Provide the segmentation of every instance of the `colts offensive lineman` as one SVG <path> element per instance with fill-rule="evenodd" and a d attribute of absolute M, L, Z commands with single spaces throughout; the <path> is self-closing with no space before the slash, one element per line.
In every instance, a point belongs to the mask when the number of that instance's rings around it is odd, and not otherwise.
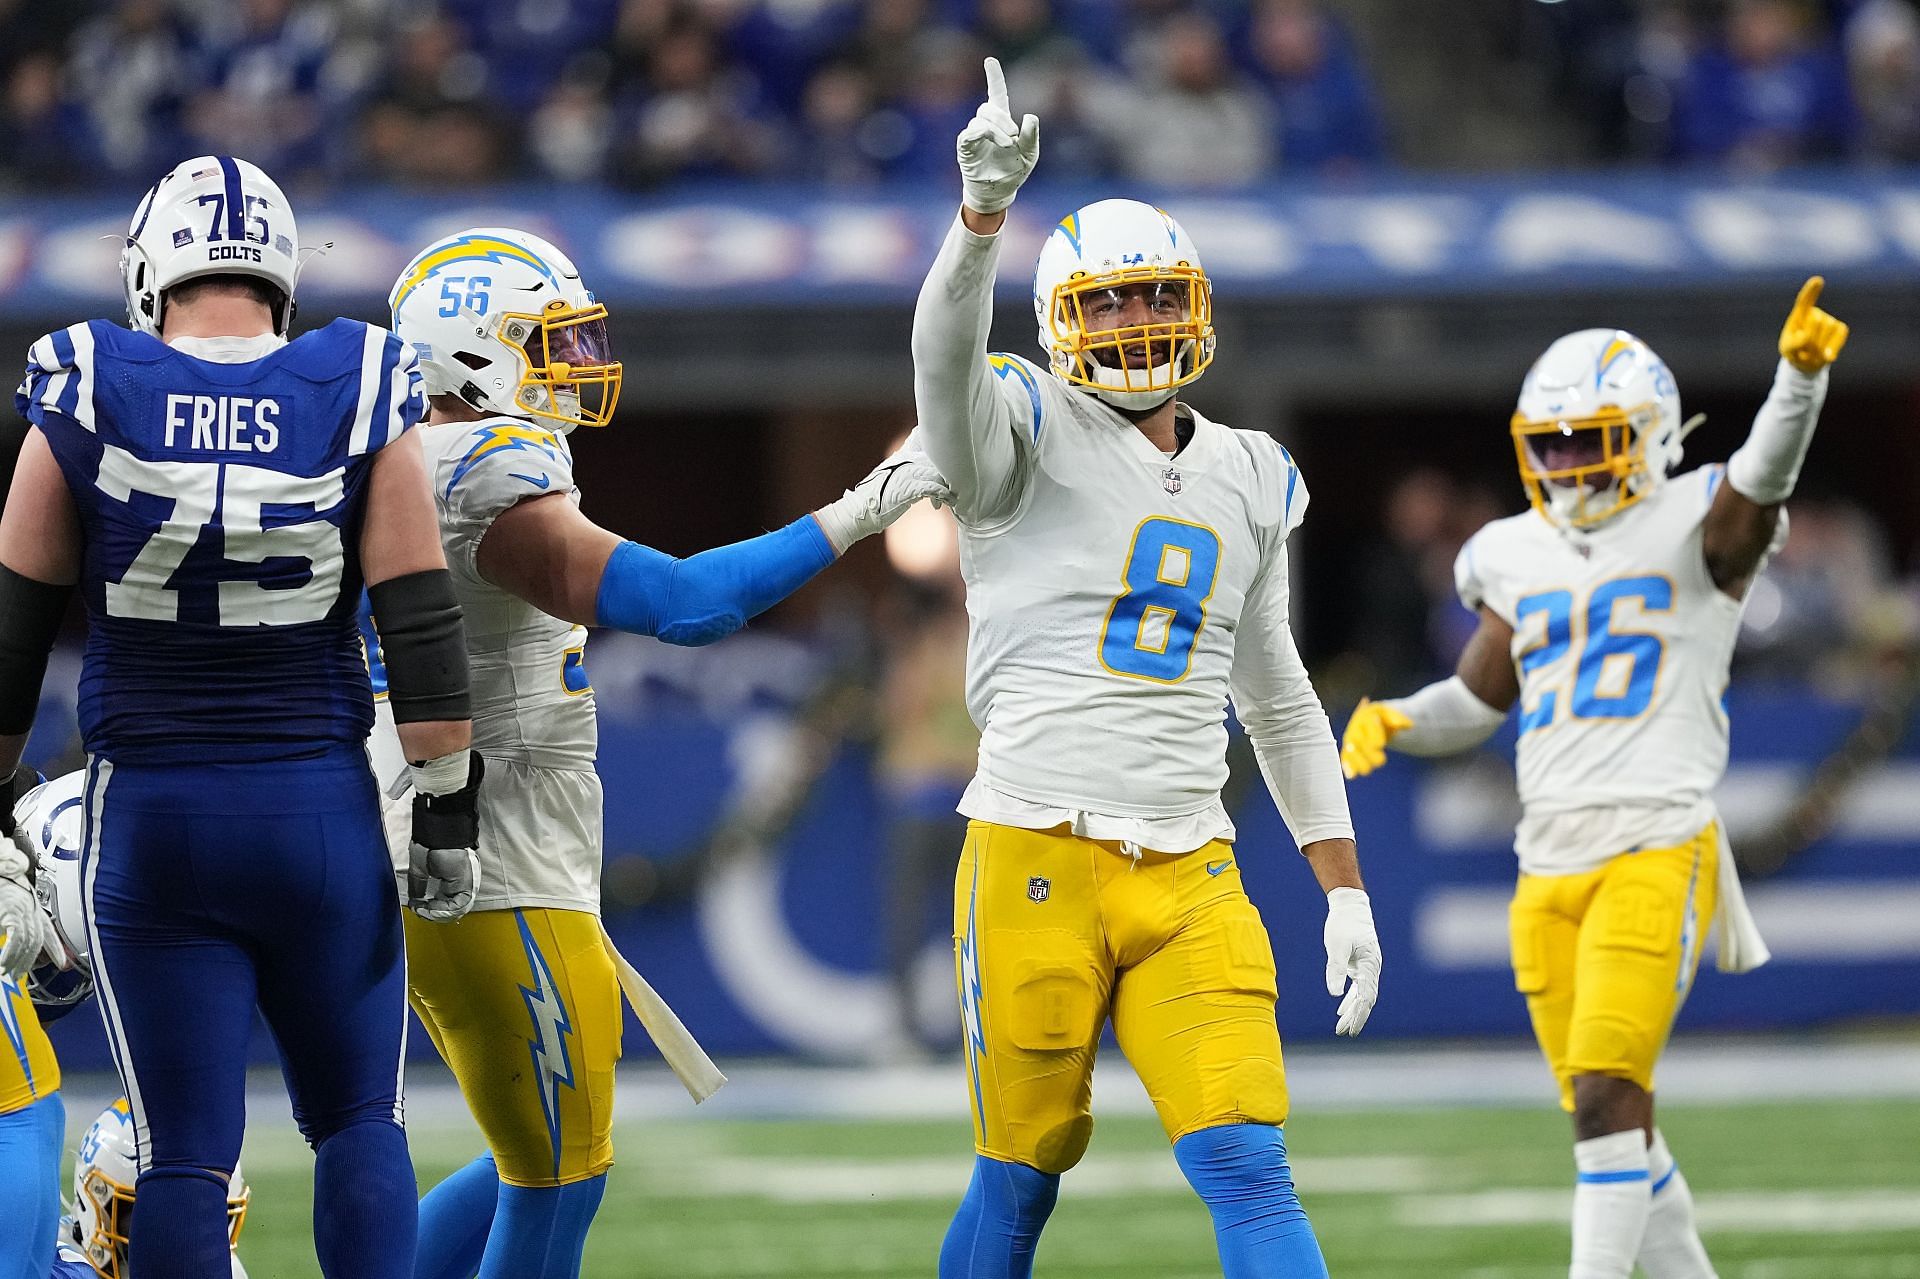
<path fill-rule="evenodd" d="M 1847 327 L 1815 306 L 1823 282 L 1816 276 L 1802 288 L 1780 337 L 1781 364 L 1748 440 L 1728 462 L 1674 476 L 1685 432 L 1676 384 L 1663 362 L 1640 340 L 1619 330 L 1582 330 L 1555 341 L 1527 374 L 1511 428 L 1531 511 L 1487 524 L 1462 548 L 1454 574 L 1461 599 L 1481 617 L 1454 676 L 1400 700 L 1361 704 L 1346 729 L 1342 757 L 1352 777 L 1384 764 L 1386 746 L 1421 756 L 1458 752 L 1482 742 L 1519 703 L 1520 875 L 1510 915 L 1514 975 L 1576 1131 L 1572 1279 L 1627 1279 L 1637 1260 L 1654 1279 L 1709 1279 L 1714 1273 L 1695 1231 L 1690 1193 L 1653 1121 L 1653 1072 L 1717 911 L 1723 927 L 1720 967 L 1744 972 L 1768 958 L 1749 917 L 1709 793 L 1726 770 L 1729 722 L 1722 700 L 1747 591 L 1787 532 L 1781 505 L 1793 490 Z"/>
<path fill-rule="evenodd" d="M 422 437 L 439 509 L 441 535 L 465 611 L 476 695 L 475 748 L 488 759 L 481 804 L 483 876 L 473 912 L 453 927 L 407 927 L 412 1003 L 459 1082 L 491 1151 L 426 1196 L 418 1276 L 573 1276 L 612 1161 L 612 1092 L 622 1026 L 619 984 L 599 922 L 602 801 L 593 695 L 583 662 L 587 623 L 698 645 L 720 639 L 809 580 L 855 541 L 886 526 L 916 500 L 945 491 L 929 466 L 893 460 L 833 504 L 774 533 L 679 560 L 604 531 L 581 513 L 567 431 L 612 421 L 622 376 L 608 345 L 606 310 L 585 288 L 573 263 L 552 244 L 519 230 L 479 227 L 431 244 L 403 271 L 390 297 L 395 331 L 419 352 L 431 409 Z"/>
<path fill-rule="evenodd" d="M 920 441 L 955 492 L 971 623 L 968 702 L 982 733 L 978 772 L 959 807 L 972 821 L 956 880 L 955 936 L 978 1162 L 939 1258 L 941 1278 L 1026 1276 L 1063 1172 L 1077 1164 L 1091 1135 L 1090 1072 L 1106 1020 L 1152 1096 L 1182 1170 L 1211 1210 L 1226 1276 L 1325 1276 L 1325 1265 L 1292 1185 L 1281 1128 L 1288 1116 L 1269 937 L 1242 886 L 1219 790 L 1226 776 L 1226 704 L 1231 697 L 1289 827 L 1328 896 L 1327 973 L 1342 1034 L 1358 1034 L 1376 998 L 1380 958 L 1331 733 L 1289 633 L 1286 539 L 1303 515 L 1307 495 L 1288 453 L 1266 434 L 1223 428 L 1173 399 L 1212 359 L 1211 291 L 1194 246 L 1169 214 L 1136 201 L 1106 200 L 1067 215 L 1042 246 L 1033 293 L 1049 369 L 985 349 L 1004 214 L 1038 157 L 1038 120 L 1012 121 L 999 63 L 987 60 L 988 100 L 957 141 L 964 203 L 917 300 L 913 339 Z"/>
<path fill-rule="evenodd" d="M 31 424 L 0 524 L 0 776 L 13 772 L 31 725 L 50 647 L 77 581 L 91 621 L 80 686 L 80 724 L 89 754 L 82 855 L 88 942 L 103 1018 L 130 1107 L 140 1165 L 129 1264 L 144 1279 L 202 1278 L 227 1268 L 226 1198 L 244 1127 L 246 1045 L 257 1007 L 273 1030 L 299 1126 L 315 1151 L 315 1244 L 323 1274 L 378 1279 L 411 1275 L 415 1236 L 414 1178 L 402 1128 L 401 1071 L 406 1020 L 402 932 L 395 914 L 378 796 L 363 747 L 373 714 L 353 618 L 364 580 L 383 627 L 392 704 L 416 782 L 413 854 L 442 886 L 422 907 L 450 915 L 470 888 L 478 756 L 470 754 L 465 645 L 417 444 L 406 436 L 424 406 L 412 354 L 387 331 L 344 319 L 289 342 L 299 237 L 284 195 L 264 172 L 232 157 L 204 156 L 177 165 L 138 204 L 121 259 L 132 332 L 101 321 L 78 324 L 35 342 L 16 404 Z"/>

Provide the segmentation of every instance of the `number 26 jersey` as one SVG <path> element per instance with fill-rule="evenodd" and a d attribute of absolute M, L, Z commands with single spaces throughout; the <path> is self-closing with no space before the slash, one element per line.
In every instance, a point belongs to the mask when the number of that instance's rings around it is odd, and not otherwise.
<path fill-rule="evenodd" d="M 175 764 L 290 759 L 363 742 L 372 721 L 371 696 L 354 617 L 362 586 L 358 541 L 372 458 L 418 420 L 425 402 L 413 353 L 391 333 L 356 321 L 340 320 L 287 344 L 261 339 L 205 341 L 258 355 L 231 363 L 207 359 L 100 320 L 51 333 L 32 346 L 16 406 L 47 438 L 73 496 L 85 543 L 81 582 L 90 622 L 80 687 L 80 725 L 87 750 L 120 763 Z"/>
<path fill-rule="evenodd" d="M 1513 627 L 1512 655 L 1520 685 L 1516 770 L 1523 817 L 1515 840 L 1523 871 L 1541 874 L 1578 873 L 1637 848 L 1684 843 L 1717 817 L 1709 796 L 1728 765 L 1729 718 L 1722 701 L 1744 605 L 1713 583 L 1703 550 L 1703 523 L 1725 469 L 1713 464 L 1673 477 L 1642 500 L 1591 531 L 1562 530 L 1533 510 L 1487 524 L 1465 544 L 1455 565 L 1456 589 L 1468 608 L 1487 607 Z M 1783 514 L 1770 555 L 1787 535 Z"/>

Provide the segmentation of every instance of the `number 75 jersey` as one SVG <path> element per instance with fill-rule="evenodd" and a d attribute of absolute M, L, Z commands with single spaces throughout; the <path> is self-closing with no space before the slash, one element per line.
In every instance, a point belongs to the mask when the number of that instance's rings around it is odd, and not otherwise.
<path fill-rule="evenodd" d="M 1725 470 L 1714 464 L 1673 477 L 1642 500 L 1590 532 L 1563 531 L 1535 511 L 1491 522 L 1469 539 L 1455 563 L 1456 588 L 1469 608 L 1485 605 L 1513 627 L 1512 654 L 1520 684 L 1516 769 L 1524 816 L 1517 844 L 1524 868 L 1539 873 L 1575 872 L 1635 845 L 1685 841 L 1714 818 L 1709 795 L 1727 768 L 1729 720 L 1722 701 L 1744 605 L 1715 586 L 1705 561 L 1702 524 Z M 1575 847 L 1575 842 L 1609 843 L 1617 831 L 1619 847 Z M 1783 514 L 1773 549 L 1786 538 Z"/>
<path fill-rule="evenodd" d="M 416 422 L 425 405 L 414 354 L 390 332 L 342 319 L 244 362 L 216 363 L 103 321 L 75 325 L 34 343 L 15 403 L 47 439 L 74 499 L 85 542 L 81 582 L 90 624 L 80 686 L 80 725 L 87 749 L 120 763 L 258 762 L 306 756 L 328 743 L 360 744 L 372 723 L 371 696 L 354 620 L 361 584 L 358 540 L 372 458 Z"/>

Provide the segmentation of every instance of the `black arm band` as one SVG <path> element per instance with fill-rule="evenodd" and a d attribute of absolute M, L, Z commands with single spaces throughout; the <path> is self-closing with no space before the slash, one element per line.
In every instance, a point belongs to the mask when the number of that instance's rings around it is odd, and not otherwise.
<path fill-rule="evenodd" d="M 449 570 L 442 568 L 401 576 L 367 588 L 369 600 L 387 672 L 388 698 L 396 723 L 470 719 L 469 667 L 461 612 Z"/>
<path fill-rule="evenodd" d="M 51 649 L 59 633 L 73 586 L 40 583 L 0 564 L 0 734 L 11 735 L 27 732 L 32 726 Z"/>

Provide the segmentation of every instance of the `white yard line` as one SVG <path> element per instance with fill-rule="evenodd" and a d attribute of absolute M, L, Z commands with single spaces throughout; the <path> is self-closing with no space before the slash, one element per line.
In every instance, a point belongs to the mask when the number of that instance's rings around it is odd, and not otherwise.
<path fill-rule="evenodd" d="M 1697 1199 L 1696 1210 L 1701 1231 L 1709 1236 L 1716 1231 L 1749 1233 L 1834 1234 L 1920 1229 L 1920 1194 L 1911 1188 L 1874 1188 L 1853 1190 L 1763 1191 L 1718 1192 Z M 1493 1189 L 1469 1193 L 1408 1196 L 1396 1201 L 1395 1218 L 1403 1225 L 1421 1228 L 1478 1228 L 1562 1224 L 1570 1218 L 1571 1190 Z"/>

